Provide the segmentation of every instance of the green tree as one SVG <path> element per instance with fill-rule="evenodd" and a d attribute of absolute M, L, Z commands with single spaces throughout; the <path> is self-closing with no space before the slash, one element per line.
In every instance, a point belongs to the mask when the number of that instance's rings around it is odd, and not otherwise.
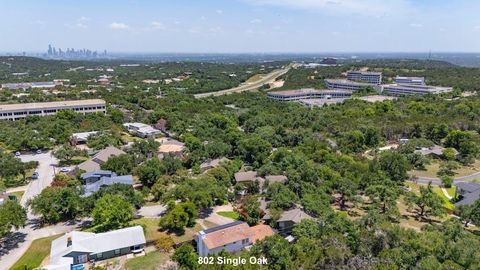
<path fill-rule="evenodd" d="M 54 156 L 61 161 L 65 163 L 69 164 L 73 157 L 83 155 L 87 154 L 86 153 L 68 144 L 64 144 L 66 145 L 63 145 L 55 151 L 53 153 Z"/>
<path fill-rule="evenodd" d="M 408 162 L 404 155 L 397 152 L 389 151 L 384 151 L 380 156 L 378 161 L 381 169 L 385 172 L 390 179 L 396 182 L 402 182 L 408 178 L 407 172 L 409 168 Z"/>
<path fill-rule="evenodd" d="M 51 223 L 73 219 L 82 211 L 81 199 L 78 191 L 76 188 L 68 187 L 62 188 L 48 187 L 29 202 L 33 214 L 37 215 L 41 215 L 44 222 Z"/>
<path fill-rule="evenodd" d="M 431 216 L 442 216 L 446 213 L 443 207 L 443 202 L 440 196 L 435 193 L 430 184 L 426 187 L 420 187 L 420 196 L 412 192 L 408 193 L 406 197 L 406 202 L 409 207 L 413 206 L 417 208 L 416 210 L 420 218 Z"/>
<path fill-rule="evenodd" d="M 251 226 L 256 225 L 259 221 L 261 217 L 262 211 L 260 208 L 260 203 L 254 196 L 248 195 L 243 199 L 241 209 L 243 210 L 241 216 L 241 218 L 245 221 Z"/>
<path fill-rule="evenodd" d="M 136 169 L 136 173 L 138 176 L 143 185 L 150 187 L 155 184 L 155 183 L 163 173 L 164 170 L 163 165 L 159 159 L 158 158 L 154 158 L 148 160 Z"/>
<path fill-rule="evenodd" d="M 182 267 L 188 269 L 197 269 L 198 267 L 198 256 L 194 249 L 191 245 L 182 245 L 182 246 L 176 249 L 172 257 L 172 260 L 176 262 Z"/>
<path fill-rule="evenodd" d="M 103 232 L 122 228 L 127 227 L 134 216 L 134 209 L 132 205 L 128 202 L 123 199 L 120 195 L 114 195 L 106 194 L 96 202 L 93 210 L 91 215 L 93 219 L 93 224 L 96 232 Z"/>
<path fill-rule="evenodd" d="M 109 158 L 105 163 L 101 164 L 101 168 L 105 170 L 109 170 L 114 172 L 120 175 L 127 175 L 132 173 L 134 166 L 133 160 L 132 156 L 131 156 L 127 154 L 122 154 L 124 155 L 114 156 Z"/>
<path fill-rule="evenodd" d="M 465 227 L 467 227 L 469 223 L 471 223 L 479 227 L 480 223 L 480 200 L 478 200 L 472 205 L 463 205 L 457 208 L 456 211 L 457 214 L 463 222 Z"/>
<path fill-rule="evenodd" d="M 0 238 L 9 232 L 13 228 L 18 229 L 21 227 L 25 226 L 27 218 L 27 214 L 25 209 L 15 201 L 11 201 L 9 200 L 0 205 Z"/>
<path fill-rule="evenodd" d="M 198 211 L 195 205 L 191 202 L 185 202 L 176 204 L 175 202 L 171 201 L 168 205 L 166 214 L 160 219 L 159 225 L 163 230 L 169 229 L 167 230 L 183 231 L 186 226 L 191 227 L 195 225 L 195 220 L 198 215 Z"/>
<path fill-rule="evenodd" d="M 287 209 L 291 208 L 298 199 L 296 194 L 283 184 L 279 183 L 270 184 L 266 193 L 266 197 L 269 201 L 268 204 L 269 208 L 276 208 Z"/>
<path fill-rule="evenodd" d="M 454 181 L 455 180 L 451 177 L 446 175 L 444 176 L 442 176 L 441 179 L 442 183 L 445 188 L 451 188 Z"/>

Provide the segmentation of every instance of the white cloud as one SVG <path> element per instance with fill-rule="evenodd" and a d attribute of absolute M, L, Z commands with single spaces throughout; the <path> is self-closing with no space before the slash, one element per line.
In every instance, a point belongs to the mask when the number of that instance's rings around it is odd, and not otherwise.
<path fill-rule="evenodd" d="M 154 29 L 161 30 L 165 30 L 166 28 L 164 24 L 160 22 L 156 21 L 152 21 L 154 22 L 151 22 L 151 28 Z"/>
<path fill-rule="evenodd" d="M 373 15 L 378 16 L 379 14 L 392 13 L 392 14 L 399 13 L 411 8 L 410 3 L 406 0 L 391 0 L 387 1 L 383 0 L 242 0 L 253 5 L 264 6 L 278 6 L 288 8 L 299 9 L 311 11 L 319 11 L 339 13 L 357 13 L 363 15 Z"/>
<path fill-rule="evenodd" d="M 251 19 L 250 23 L 255 24 L 263 23 L 262 22 L 262 20 L 257 18 L 252 20 Z"/>
<path fill-rule="evenodd" d="M 114 22 L 110 24 L 109 23 L 108 28 L 112 29 L 121 30 L 127 29 L 130 27 L 127 24 L 123 23 Z"/>
<path fill-rule="evenodd" d="M 422 28 L 423 26 L 423 24 L 417 23 L 410 23 L 409 26 L 415 28 Z"/>
<path fill-rule="evenodd" d="M 75 25 L 79 28 L 85 29 L 89 27 L 85 24 L 80 22 Z"/>

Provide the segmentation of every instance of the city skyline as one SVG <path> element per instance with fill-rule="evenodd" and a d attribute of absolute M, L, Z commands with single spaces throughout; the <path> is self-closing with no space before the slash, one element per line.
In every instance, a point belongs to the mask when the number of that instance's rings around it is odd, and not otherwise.
<path fill-rule="evenodd" d="M 164 3 L 149 0 L 135 1 L 108 1 L 96 2 L 89 0 L 74 4 L 57 1 L 48 2 L 27 0 L 20 3 L 12 2 L 3 3 L 5 13 L 0 19 L 3 26 L 0 31 L 2 41 L 1 52 L 44 52 L 49 43 L 61 48 L 88 48 L 93 51 L 101 52 L 105 49 L 111 52 L 140 53 L 298 53 L 339 52 L 424 52 L 428 51 L 445 52 L 477 52 L 480 44 L 480 21 L 474 11 L 480 9 L 480 4 L 468 0 L 450 1 L 445 0 L 435 1 L 392 0 L 388 1 L 372 0 L 235 0 L 227 1 L 211 0 L 199 2 L 186 0 Z"/>

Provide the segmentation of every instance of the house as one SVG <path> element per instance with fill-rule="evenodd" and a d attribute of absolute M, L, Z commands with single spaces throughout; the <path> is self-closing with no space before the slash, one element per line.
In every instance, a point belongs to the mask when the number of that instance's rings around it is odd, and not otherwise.
<path fill-rule="evenodd" d="M 274 234 L 273 230 L 268 225 L 259 225 L 251 227 L 246 223 L 242 221 L 236 221 L 231 223 L 215 227 L 205 230 L 199 232 L 196 237 L 198 256 L 207 256 L 210 254 L 216 254 L 223 250 L 230 252 L 234 252 L 239 251 L 255 243 L 256 242 Z"/>
<path fill-rule="evenodd" d="M 431 147 L 425 147 L 415 150 L 415 153 L 425 156 L 429 156 L 437 158 L 439 158 L 443 156 L 443 152 L 445 149 L 444 147 L 437 145 L 435 145 Z M 455 156 L 459 155 L 458 154 L 458 152 L 454 149 L 453 149 L 455 152 Z"/>
<path fill-rule="evenodd" d="M 200 163 L 200 168 L 201 172 L 204 172 L 211 169 L 218 167 L 222 161 L 225 161 L 229 159 L 223 158 L 218 158 L 216 159 L 210 159 L 206 161 L 201 164 Z"/>
<path fill-rule="evenodd" d="M 479 198 L 480 200 L 480 184 L 476 183 L 464 182 L 458 182 L 460 183 L 456 183 L 456 195 L 461 199 L 454 205 L 457 207 L 464 205 L 471 205 L 475 203 Z"/>
<path fill-rule="evenodd" d="M 49 265 L 43 267 L 48 270 L 72 270 L 74 266 L 81 265 L 90 261 L 97 261 L 132 253 L 139 253 L 143 251 L 146 241 L 142 226 L 136 226 L 103 233 L 97 233 L 74 231 L 67 233 L 61 237 L 52 241 L 50 253 L 50 258 Z"/>
<path fill-rule="evenodd" d="M 86 144 L 87 142 L 89 137 L 97 134 L 99 132 L 97 131 L 91 131 L 91 132 L 73 133 L 70 138 L 70 144 L 74 146 L 80 144 Z"/>
<path fill-rule="evenodd" d="M 165 155 L 171 155 L 175 156 L 179 158 L 182 158 L 185 150 L 185 144 L 179 141 L 169 138 L 162 138 L 155 140 L 160 143 L 160 147 L 159 145 L 157 152 L 158 156 L 159 159 L 163 159 Z"/>
<path fill-rule="evenodd" d="M 108 186 L 115 184 L 120 184 L 133 185 L 134 181 L 132 175 L 119 176 L 115 173 L 107 170 L 96 170 L 98 171 L 88 172 L 81 174 L 81 177 L 84 189 L 84 196 L 89 196 L 98 191 L 101 187 Z"/>
<path fill-rule="evenodd" d="M 126 123 L 122 125 L 128 130 L 129 133 L 144 138 L 154 137 L 159 134 L 161 133 L 161 131 L 149 125 L 148 125 L 141 123 Z"/>
<path fill-rule="evenodd" d="M 115 147 L 111 146 L 108 147 L 100 151 L 90 159 L 78 165 L 74 171 L 77 171 L 82 170 L 86 172 L 90 172 L 100 170 L 101 168 L 100 169 L 101 164 L 105 163 L 110 157 L 115 156 L 119 156 L 125 154 L 125 152 Z"/>
<path fill-rule="evenodd" d="M 234 174 L 234 176 L 236 183 L 249 182 L 251 182 L 263 180 L 263 178 L 259 177 L 256 171 L 248 171 L 246 172 L 238 172 Z"/>
<path fill-rule="evenodd" d="M 313 219 L 313 217 L 312 217 L 299 208 L 295 208 L 295 209 L 284 211 L 281 216 L 277 221 L 278 231 L 284 234 L 290 234 L 294 226 L 302 221 L 302 220 L 307 219 Z"/>
<path fill-rule="evenodd" d="M 265 177 L 266 183 L 271 184 L 276 183 L 280 183 L 285 184 L 288 180 L 288 178 L 286 176 L 282 175 L 268 175 Z"/>

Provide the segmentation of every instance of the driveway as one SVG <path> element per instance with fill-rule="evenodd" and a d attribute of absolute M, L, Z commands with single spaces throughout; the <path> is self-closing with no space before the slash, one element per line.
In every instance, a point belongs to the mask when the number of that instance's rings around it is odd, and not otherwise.
<path fill-rule="evenodd" d="M 166 210 L 166 206 L 164 205 L 153 205 L 151 206 L 144 206 L 139 209 L 137 213 L 139 214 L 137 215 L 147 218 L 159 218 Z"/>
<path fill-rule="evenodd" d="M 54 235 L 66 233 L 78 228 L 82 225 L 82 222 L 71 222 L 59 223 L 55 225 L 39 228 L 34 220 L 30 220 L 27 226 L 17 231 L 13 231 L 0 240 L 0 269 L 9 269 L 27 250 L 33 241 L 37 239 Z"/>
<path fill-rule="evenodd" d="M 37 195 L 41 193 L 42 190 L 50 185 L 53 180 L 55 174 L 55 170 L 59 169 L 55 168 L 58 164 L 58 160 L 53 156 L 51 151 L 47 151 L 49 152 L 38 154 L 33 154 L 21 155 L 20 158 L 23 162 L 36 161 L 40 163 L 36 170 L 39 174 L 39 178 L 35 180 L 31 180 L 20 202 L 24 207 L 30 198 L 31 199 Z M 34 217 L 29 216 L 30 219 Z"/>

